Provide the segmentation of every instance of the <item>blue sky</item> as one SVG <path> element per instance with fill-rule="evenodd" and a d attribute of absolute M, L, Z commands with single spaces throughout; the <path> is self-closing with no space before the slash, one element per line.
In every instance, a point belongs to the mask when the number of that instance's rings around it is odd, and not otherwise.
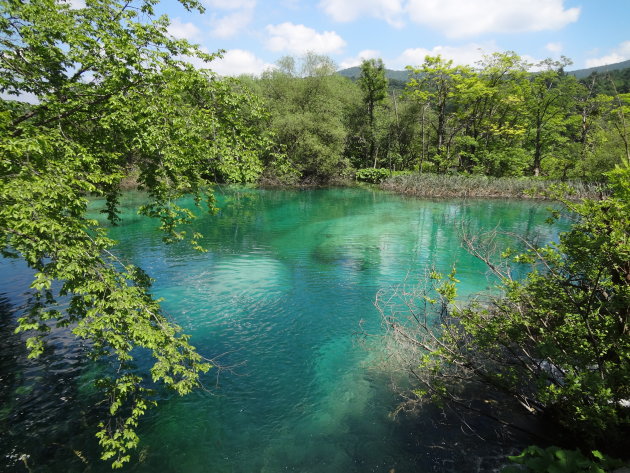
<path fill-rule="evenodd" d="M 160 3 L 159 11 L 166 13 L 173 19 L 171 33 L 200 44 L 209 51 L 226 49 L 225 58 L 210 67 L 222 74 L 259 73 L 284 55 L 300 55 L 309 50 L 328 55 L 342 68 L 359 64 L 362 58 L 381 57 L 389 69 L 402 69 L 407 65 L 420 65 L 427 54 L 439 54 L 461 64 L 472 64 L 485 53 L 512 50 L 533 62 L 549 57 L 558 58 L 563 54 L 575 62 L 568 70 L 619 62 L 630 58 L 630 0 L 305 0 L 202 0 L 206 7 L 205 14 L 189 13 L 174 0 Z"/>

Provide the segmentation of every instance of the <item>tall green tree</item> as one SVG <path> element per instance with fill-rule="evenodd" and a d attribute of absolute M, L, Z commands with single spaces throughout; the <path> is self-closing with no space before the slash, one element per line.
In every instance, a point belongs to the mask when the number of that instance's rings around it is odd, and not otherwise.
<path fill-rule="evenodd" d="M 622 94 L 618 93 L 616 87 L 614 87 L 615 94 L 612 103 L 614 104 L 611 112 L 613 125 L 623 143 L 624 159 L 630 162 L 630 93 L 626 93 Z"/>
<path fill-rule="evenodd" d="M 464 82 L 460 88 L 466 99 L 460 113 L 465 121 L 465 128 L 462 133 L 466 137 L 460 154 L 463 168 L 472 171 L 494 176 L 517 176 L 522 174 L 528 163 L 522 145 L 522 137 L 526 130 L 520 109 L 522 104 L 522 84 L 527 78 L 526 65 L 518 55 L 510 51 L 503 53 L 495 53 L 485 57 L 477 65 L 476 74 L 470 76 L 466 82 L 471 82 L 475 85 L 469 88 Z"/>
<path fill-rule="evenodd" d="M 406 66 L 412 76 L 407 84 L 408 91 L 421 103 L 428 103 L 432 108 L 435 118 L 431 125 L 434 131 L 433 148 L 433 154 L 432 158 L 438 170 L 445 171 L 451 164 L 451 155 L 453 140 L 462 127 L 460 123 L 456 123 L 453 104 L 459 96 L 460 85 L 472 72 L 469 68 L 453 65 L 453 60 L 446 60 L 439 55 L 435 57 L 427 56 L 423 64 L 417 68 Z"/>
<path fill-rule="evenodd" d="M 531 75 L 523 90 L 524 100 L 523 105 L 526 117 L 528 129 L 527 141 L 532 151 L 531 175 L 537 176 L 541 174 L 543 160 L 549 152 L 553 151 L 555 147 L 562 147 L 565 143 L 567 120 L 569 114 L 573 107 L 579 85 L 574 77 L 565 74 L 563 68 L 571 63 L 568 59 L 560 61 L 546 60 L 537 65 L 543 70 Z"/>
<path fill-rule="evenodd" d="M 427 116 L 426 103 L 419 103 L 406 95 L 396 90 L 391 90 L 390 113 L 390 134 L 394 142 L 392 147 L 396 153 L 399 160 L 395 169 L 417 169 L 421 172 L 423 171 L 424 157 L 425 150 L 423 136 Z"/>
<path fill-rule="evenodd" d="M 254 180 L 260 171 L 260 155 L 269 144 L 256 125 L 265 115 L 260 103 L 251 94 L 217 78 L 209 70 L 197 70 L 180 58 L 194 56 L 210 62 L 216 55 L 203 54 L 195 46 L 167 35 L 168 18 L 154 16 L 154 1 L 87 0 L 85 8 L 71 8 L 70 3 L 52 0 L 0 1 L 0 92 L 18 100 L 0 100 L 0 218 L 1 252 L 4 257 L 21 258 L 35 271 L 31 288 L 35 302 L 18 321 L 17 331 L 30 333 L 27 343 L 32 358 L 45 351 L 45 335 L 53 326 L 65 327 L 79 338 L 89 341 L 89 357 L 111 363 L 114 369 L 97 382 L 109 404 L 97 434 L 105 459 L 111 459 L 117 468 L 130 459 L 130 450 L 139 443 L 135 431 L 139 418 L 154 401 L 147 387 L 157 381 L 182 395 L 199 386 L 199 377 L 211 364 L 196 351 L 179 327 L 167 318 L 149 292 L 151 279 L 139 268 L 115 257 L 111 250 L 116 243 L 107 237 L 107 230 L 86 216 L 89 195 L 105 196 L 107 204 L 105 211 L 112 224 L 117 222 L 121 180 L 133 167 L 139 174 L 138 181 L 151 198 L 140 212 L 158 219 L 168 241 L 188 238 L 196 246 L 201 235 L 187 234 L 184 226 L 195 216 L 175 203 L 178 197 L 189 193 L 212 209 L 214 201 L 209 185 L 216 178 L 231 181 Z M 133 364 L 139 352 L 148 352 L 154 360 L 148 372 L 139 372 Z M 181 1 L 186 8 L 203 10 L 198 1 Z M 30 104 L 19 101 L 28 95 Z"/>
<path fill-rule="evenodd" d="M 350 106 L 356 99 L 357 87 L 348 79 L 335 74 L 334 64 L 328 57 L 310 53 L 298 61 L 294 59 L 281 59 L 281 67 L 277 70 L 267 71 L 257 83 L 259 92 L 265 100 L 270 112 L 270 128 L 274 134 L 276 142 L 286 154 L 287 159 L 298 172 L 302 180 L 326 181 L 340 174 L 349 165 L 343 153 L 348 131 L 346 120 Z M 292 67 L 283 67 L 282 64 L 292 64 Z"/>
<path fill-rule="evenodd" d="M 362 62 L 360 68 L 361 72 L 358 81 L 358 83 L 363 95 L 363 102 L 367 111 L 368 127 L 369 154 L 370 160 L 376 168 L 376 148 L 375 115 L 375 109 L 387 96 L 388 81 L 385 75 L 385 68 L 381 58 L 377 59 L 369 59 Z"/>

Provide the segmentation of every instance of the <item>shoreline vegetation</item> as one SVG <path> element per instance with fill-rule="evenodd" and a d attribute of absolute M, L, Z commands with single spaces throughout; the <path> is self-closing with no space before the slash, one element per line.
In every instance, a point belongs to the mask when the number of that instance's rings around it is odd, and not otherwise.
<path fill-rule="evenodd" d="M 586 198 L 597 199 L 602 197 L 604 190 L 602 185 L 577 181 L 561 181 L 519 177 L 493 177 L 474 175 L 405 174 L 392 176 L 382 181 L 380 185 L 381 189 L 408 196 L 427 198 L 505 198 L 555 200 L 553 189 L 558 187 L 569 188 L 568 194 L 571 200 L 580 200 Z"/>
<path fill-rule="evenodd" d="M 587 199 L 601 199 L 607 192 L 605 186 L 600 183 L 586 182 L 578 180 L 561 181 L 552 179 L 528 177 L 498 177 L 478 175 L 420 173 L 389 174 L 387 169 L 376 169 L 376 171 L 384 171 L 385 178 L 376 182 L 367 182 L 357 177 L 343 176 L 323 181 L 284 182 L 272 179 L 260 179 L 254 186 L 258 188 L 281 189 L 306 189 L 330 187 L 353 187 L 361 185 L 373 186 L 385 191 L 409 197 L 436 199 L 466 198 L 545 200 L 557 200 L 553 189 L 561 188 L 567 191 L 562 195 L 572 201 Z M 120 187 L 122 191 L 137 190 L 140 185 L 137 171 L 131 171 L 121 182 Z M 215 185 L 226 185 L 226 183 L 218 183 Z"/>

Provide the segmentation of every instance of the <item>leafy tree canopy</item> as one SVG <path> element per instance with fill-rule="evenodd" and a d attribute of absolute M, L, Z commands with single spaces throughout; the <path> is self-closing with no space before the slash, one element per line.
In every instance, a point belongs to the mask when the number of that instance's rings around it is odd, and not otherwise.
<path fill-rule="evenodd" d="M 310 52 L 300 58 L 284 57 L 279 60 L 277 69 L 266 71 L 260 80 L 255 82 L 270 111 L 269 126 L 281 151 L 285 153 L 289 164 L 304 181 L 325 182 L 343 171 L 348 166 L 342 156 L 347 134 L 345 118 L 351 105 L 355 100 L 358 90 L 347 78 L 334 74 L 335 64 L 330 58 Z"/>
<path fill-rule="evenodd" d="M 85 8 L 72 9 L 68 2 L 49 0 L 30 1 L 2 0 L 0 4 L 0 93 L 18 100 L 0 100 L 0 218 L 1 252 L 4 257 L 23 258 L 34 271 L 33 289 L 35 302 L 19 321 L 18 330 L 31 333 L 27 343 L 33 358 L 45 351 L 44 336 L 53 326 L 66 327 L 79 338 L 88 340 L 90 358 L 110 360 L 116 367 L 111 377 L 98 380 L 110 404 L 98 435 L 105 459 L 112 459 L 116 468 L 129 460 L 129 450 L 138 444 L 135 428 L 139 418 L 152 402 L 147 384 L 159 381 L 183 395 L 199 384 L 199 375 L 211 366 L 189 343 L 189 338 L 160 311 L 159 303 L 149 295 L 150 278 L 140 269 L 116 258 L 110 251 L 114 243 L 97 221 L 86 218 L 89 194 L 106 197 L 105 213 L 112 224 L 117 221 L 121 179 L 133 168 L 138 174 L 138 184 L 148 192 L 151 201 L 140 212 L 158 219 L 168 242 L 188 238 L 197 246 L 200 235 L 189 235 L 181 228 L 195 216 L 175 203 L 177 198 L 190 192 L 212 210 L 214 201 L 208 185 L 212 180 L 253 181 L 261 171 L 260 156 L 270 141 L 259 133 L 258 123 L 266 117 L 259 101 L 232 81 L 219 79 L 210 70 L 196 70 L 182 59 L 193 55 L 209 62 L 218 55 L 201 53 L 195 46 L 167 35 L 168 18 L 154 16 L 155 0 L 87 0 Z M 148 373 L 137 372 L 133 364 L 137 346 L 152 354 L 153 363 Z M 201 4 L 194 0 L 181 0 L 185 8 L 202 10 Z M 59 309 L 60 297 L 67 309 Z M 30 96 L 30 104 L 20 100 Z"/>

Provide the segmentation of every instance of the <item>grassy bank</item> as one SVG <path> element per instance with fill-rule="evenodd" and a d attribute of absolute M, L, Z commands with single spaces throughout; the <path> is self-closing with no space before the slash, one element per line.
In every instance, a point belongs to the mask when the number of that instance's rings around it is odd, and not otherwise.
<path fill-rule="evenodd" d="M 562 183 L 558 181 L 529 178 L 522 178 L 452 175 L 439 175 L 425 173 L 393 176 L 386 179 L 379 185 L 382 189 L 405 195 L 430 198 L 464 198 L 469 197 L 492 198 L 515 198 L 548 199 L 547 193 L 554 187 L 560 184 L 569 185 L 574 191 L 573 197 L 577 199 L 590 197 L 595 198 L 600 195 L 601 187 L 597 185 L 578 181 Z"/>

